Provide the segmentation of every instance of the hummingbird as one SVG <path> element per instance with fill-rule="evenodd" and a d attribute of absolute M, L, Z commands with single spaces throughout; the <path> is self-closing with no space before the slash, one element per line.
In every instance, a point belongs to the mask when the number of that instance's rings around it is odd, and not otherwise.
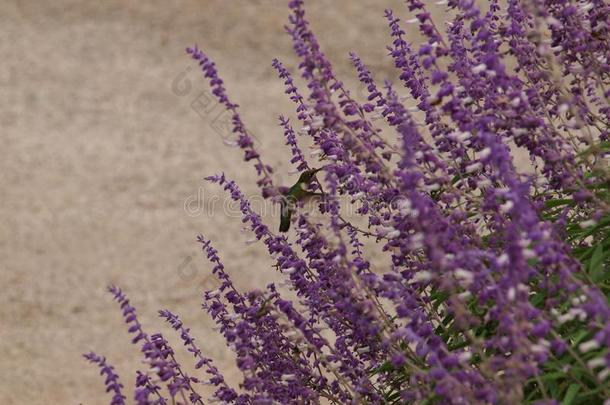
<path fill-rule="evenodd" d="M 281 217 L 279 231 L 282 232 L 287 232 L 290 226 L 290 222 L 291 216 L 295 209 L 298 201 L 300 201 L 309 196 L 322 195 L 322 193 L 317 193 L 310 191 L 307 189 L 312 180 L 317 172 L 322 169 L 311 169 L 302 172 L 296 183 L 282 196 L 281 203 Z"/>

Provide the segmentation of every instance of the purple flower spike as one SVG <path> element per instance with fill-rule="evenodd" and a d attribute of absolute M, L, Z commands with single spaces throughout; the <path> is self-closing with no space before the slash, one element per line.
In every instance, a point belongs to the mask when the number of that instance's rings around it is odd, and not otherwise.
<path fill-rule="evenodd" d="M 109 405 L 124 405 L 126 397 L 122 393 L 123 385 L 120 383 L 118 374 L 114 373 L 114 367 L 106 362 L 105 358 L 97 355 L 93 352 L 82 355 L 89 361 L 97 365 L 100 369 L 100 375 L 105 375 L 106 392 L 112 392 L 113 396 Z"/>

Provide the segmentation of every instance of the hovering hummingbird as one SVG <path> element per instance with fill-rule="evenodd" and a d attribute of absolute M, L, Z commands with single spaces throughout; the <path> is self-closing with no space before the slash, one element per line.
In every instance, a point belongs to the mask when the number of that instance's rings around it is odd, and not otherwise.
<path fill-rule="evenodd" d="M 303 172 L 295 184 L 282 196 L 281 203 L 281 218 L 279 230 L 281 232 L 287 232 L 290 226 L 290 222 L 291 216 L 295 209 L 298 201 L 300 201 L 309 196 L 322 195 L 322 193 L 318 193 L 312 192 L 307 189 L 312 180 L 317 172 L 322 169 L 311 169 Z"/>

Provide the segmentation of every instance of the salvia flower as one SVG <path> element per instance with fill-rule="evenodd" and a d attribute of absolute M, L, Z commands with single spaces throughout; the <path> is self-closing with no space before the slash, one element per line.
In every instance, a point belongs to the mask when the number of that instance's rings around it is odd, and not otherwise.
<path fill-rule="evenodd" d="M 299 180 L 290 233 L 276 234 L 234 182 L 221 173 L 205 179 L 220 186 L 239 207 L 242 221 L 271 258 L 280 281 L 245 292 L 235 287 L 220 255 L 208 238 L 196 237 L 220 287 L 202 293 L 202 306 L 215 323 L 243 376 L 238 386 L 228 381 L 178 317 L 167 309 L 158 313 L 176 330 L 200 374 L 187 376 L 162 334 L 145 334 L 126 295 L 115 286 L 110 289 L 120 305 L 134 343 L 140 344 L 148 369 L 136 375 L 135 401 L 140 404 L 202 403 L 206 400 L 196 391 L 203 383 L 215 388 L 209 402 L 244 404 L 304 403 L 361 404 L 424 403 L 458 404 L 557 403 L 581 395 L 585 402 L 601 403 L 610 396 L 610 313 L 608 280 L 610 216 L 609 185 L 610 121 L 609 6 L 603 1 L 489 1 L 484 8 L 475 0 L 407 1 L 404 21 L 392 9 L 384 12 L 389 30 L 388 62 L 396 67 L 399 82 L 377 82 L 371 70 L 355 52 L 348 54 L 364 93 L 359 101 L 335 73 L 307 19 L 304 0 L 290 0 L 287 30 L 299 60 L 295 76 L 276 58 L 272 62 L 296 117 L 279 116 L 280 130 L 291 153 L 286 160 L 308 180 Z M 216 98 L 231 113 L 235 142 L 244 152 L 244 160 L 253 162 L 262 195 L 279 201 L 285 188 L 271 181 L 272 168 L 265 163 L 210 57 L 196 47 L 186 50 L 198 62 Z M 124 403 L 118 378 L 104 359 L 91 354 L 87 358 L 100 366 L 117 404 Z M 444 25 L 435 20 L 433 7 L 446 10 Z M 418 44 L 406 30 L 416 25 L 423 39 Z M 515 152 L 529 158 L 529 164 L 515 159 Z M 314 152 L 306 154 L 301 143 L 310 145 Z M 313 214 L 305 199 L 314 198 Z"/>
<path fill-rule="evenodd" d="M 106 362 L 105 358 L 97 355 L 93 352 L 84 355 L 84 357 L 92 363 L 96 364 L 100 369 L 100 375 L 105 376 L 106 392 L 112 392 L 113 396 L 109 405 L 124 405 L 126 397 L 122 394 L 123 385 L 120 383 L 118 374 L 114 371 L 114 367 Z"/>

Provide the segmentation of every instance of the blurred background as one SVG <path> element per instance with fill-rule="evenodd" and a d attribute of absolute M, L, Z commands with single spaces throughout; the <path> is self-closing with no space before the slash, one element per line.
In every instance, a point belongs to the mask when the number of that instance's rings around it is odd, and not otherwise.
<path fill-rule="evenodd" d="M 270 63 L 276 56 L 294 72 L 298 63 L 283 25 L 287 22 L 287 1 L 273 0 L 244 1 L 208 0 L 189 1 L 59 0 L 51 2 L 5 0 L 0 3 L 0 26 L 2 30 L 0 76 L 0 340 L 0 404 L 101 404 L 109 402 L 97 369 L 80 356 L 91 349 L 107 357 L 121 376 L 130 400 L 140 357 L 125 328 L 118 308 L 104 288 L 109 282 L 119 285 L 128 293 L 147 331 L 164 331 L 185 363 L 192 363 L 178 341 L 157 316 L 157 310 L 167 308 L 182 316 L 208 356 L 212 356 L 231 382 L 239 381 L 232 357 L 205 312 L 200 309 L 202 290 L 215 287 L 206 261 L 195 238 L 199 232 L 212 239 L 236 284 L 244 289 L 263 287 L 275 276 L 263 246 L 243 243 L 251 236 L 242 230 L 241 220 L 222 207 L 224 195 L 214 186 L 204 185 L 202 177 L 222 171 L 237 181 L 247 195 L 256 195 L 255 174 L 238 149 L 225 146 L 226 132 L 219 126 L 220 108 L 209 97 L 208 86 L 183 49 L 196 43 L 215 60 L 232 100 L 240 104 L 245 125 L 254 133 L 265 160 L 277 168 L 276 182 L 289 186 L 294 181 L 277 115 L 293 116 L 293 109 Z M 333 61 L 337 73 L 356 94 L 362 93 L 348 59 L 348 51 L 357 51 L 381 81 L 395 74 L 384 47 L 389 41 L 383 10 L 392 7 L 404 19 L 412 18 L 402 0 L 309 0 L 308 16 L 325 53 Z M 410 39 L 417 40 L 416 26 L 411 26 Z M 275 229 L 277 217 L 268 220 Z M 210 200 L 220 204 L 209 209 Z"/>

